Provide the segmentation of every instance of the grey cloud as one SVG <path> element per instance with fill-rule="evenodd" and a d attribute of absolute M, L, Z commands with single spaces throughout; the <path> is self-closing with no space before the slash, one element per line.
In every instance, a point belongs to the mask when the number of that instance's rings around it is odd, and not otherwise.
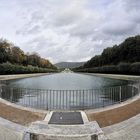
<path fill-rule="evenodd" d="M 34 35 L 41 32 L 41 28 L 40 25 L 32 25 L 31 27 L 29 26 L 24 26 L 22 30 L 17 30 L 16 33 L 18 35 L 30 35 L 34 34 Z"/>
<path fill-rule="evenodd" d="M 104 24 L 103 31 L 106 33 L 112 35 L 120 35 L 120 36 L 131 33 L 132 32 L 135 30 L 135 24 L 130 22 L 124 21 L 115 21 L 111 22 L 110 23 L 108 22 L 105 26 Z"/>
<path fill-rule="evenodd" d="M 54 25 L 59 26 L 63 26 L 76 23 L 79 19 L 80 18 L 81 19 L 82 18 L 82 14 L 80 13 L 78 13 L 80 12 L 74 9 L 66 9 L 68 10 L 63 10 L 54 15 L 54 22 L 53 20 L 54 24 Z"/>
<path fill-rule="evenodd" d="M 124 3 L 124 5 L 127 11 L 135 10 L 140 8 L 140 1 L 138 0 L 125 0 Z"/>
<path fill-rule="evenodd" d="M 126 0 L 124 3 L 124 7 L 129 16 L 129 19 L 139 24 L 140 22 L 140 13 L 139 15 L 140 11 L 140 1 L 138 0 L 132 0 L 134 1 L 130 0 Z"/>
<path fill-rule="evenodd" d="M 37 0 L 24 1 L 14 0 L 17 3 L 15 8 L 20 8 L 18 15 L 17 13 L 11 12 L 12 16 L 17 15 L 17 19 L 20 21 L 17 28 L 12 30 L 15 34 L 15 38 L 17 38 L 19 45 L 26 51 L 36 51 L 40 53 L 43 57 L 50 58 L 54 62 L 72 60 L 70 61 L 86 60 L 95 55 L 101 53 L 103 49 L 119 43 L 129 36 L 139 34 L 140 28 L 140 8 L 140 0 L 102 0 L 98 1 L 86 0 L 47 0 L 43 1 Z M 6 26 L 11 26 L 7 24 Z"/>

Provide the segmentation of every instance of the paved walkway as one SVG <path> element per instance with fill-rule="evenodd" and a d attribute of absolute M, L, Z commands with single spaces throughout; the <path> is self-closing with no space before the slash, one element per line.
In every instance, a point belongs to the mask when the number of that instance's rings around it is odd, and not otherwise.
<path fill-rule="evenodd" d="M 27 128 L 28 127 L 22 126 L 20 125 L 7 120 L 0 117 L 0 140 L 22 140 L 24 133 Z"/>
<path fill-rule="evenodd" d="M 140 140 L 140 114 L 130 119 L 125 121 L 118 124 L 117 124 L 103 128 L 102 130 L 103 130 L 105 134 L 108 139 L 109 140 Z"/>

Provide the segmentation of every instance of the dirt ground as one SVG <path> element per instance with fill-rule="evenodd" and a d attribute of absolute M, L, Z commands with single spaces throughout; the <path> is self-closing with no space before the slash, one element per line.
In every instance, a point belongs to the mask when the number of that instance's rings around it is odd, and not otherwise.
<path fill-rule="evenodd" d="M 44 119 L 46 114 L 45 113 L 33 112 L 27 110 L 23 110 L 13 107 L 9 105 L 3 104 L 5 103 L 0 103 L 0 117 L 22 125 L 28 125 L 32 122 L 40 120 L 43 120 Z"/>
<path fill-rule="evenodd" d="M 88 112 L 87 114 L 89 121 L 97 121 L 99 123 L 100 127 L 104 127 L 118 123 L 128 119 L 140 113 L 140 99 L 137 100 L 129 104 L 116 108 L 105 111 L 93 113 L 92 112 L 90 113 Z"/>

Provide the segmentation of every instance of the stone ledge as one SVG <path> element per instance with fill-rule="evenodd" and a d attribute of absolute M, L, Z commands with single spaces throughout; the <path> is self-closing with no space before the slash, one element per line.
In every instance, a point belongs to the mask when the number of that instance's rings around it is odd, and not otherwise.
<path fill-rule="evenodd" d="M 124 102 L 126 103 L 121 103 L 120 105 L 116 105 L 97 111 L 91 110 L 85 111 L 88 117 L 89 121 L 97 121 L 100 126 L 100 127 L 104 127 L 118 123 L 126 120 L 135 116 L 140 113 L 140 96 L 137 96 L 135 97 L 131 100 Z"/>
<path fill-rule="evenodd" d="M 0 98 L 0 103 L 2 103 L 8 106 L 12 107 L 16 109 L 19 109 L 25 111 L 29 111 L 35 113 L 42 113 L 46 114 L 50 112 L 51 111 L 45 110 L 37 109 L 29 107 L 27 107 L 13 103 L 4 99 Z"/>
<path fill-rule="evenodd" d="M 120 123 L 110 126 L 102 128 L 102 129 L 106 135 L 109 140 L 124 140 L 124 138 L 128 140 L 139 140 L 140 138 L 140 114 L 136 116 Z"/>
<path fill-rule="evenodd" d="M 27 128 L 23 126 L 12 122 L 2 118 L 0 118 L 0 140 L 22 140 L 23 138 L 24 133 Z"/>
<path fill-rule="evenodd" d="M 95 122 L 90 122 L 83 125 L 56 125 L 48 124 L 44 121 L 37 121 L 39 122 L 32 123 L 32 124 L 26 131 L 26 136 L 27 134 L 30 138 L 30 140 L 105 140 L 105 138 L 103 132 L 100 128 L 99 125 Z"/>
<path fill-rule="evenodd" d="M 0 117 L 1 117 L 8 120 L 13 122 L 16 123 L 23 125 L 28 125 L 32 122 L 36 121 L 43 120 L 48 112 L 49 111 L 43 111 L 29 108 L 20 106 L 13 103 L 11 103 L 5 100 L 0 98 Z"/>
<path fill-rule="evenodd" d="M 50 73 L 34 73 L 32 74 L 20 74 L 6 75 L 0 75 L 0 79 L 1 81 L 8 80 L 18 79 L 27 78 L 40 76 L 52 74 Z"/>

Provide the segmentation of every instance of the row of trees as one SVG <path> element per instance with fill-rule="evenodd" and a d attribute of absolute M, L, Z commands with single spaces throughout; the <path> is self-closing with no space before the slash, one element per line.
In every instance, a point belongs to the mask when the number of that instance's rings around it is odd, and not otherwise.
<path fill-rule="evenodd" d="M 126 72 L 130 73 L 135 71 L 136 73 L 140 73 L 139 71 L 140 65 L 140 63 L 136 63 L 139 62 L 140 62 L 140 35 L 136 35 L 138 36 L 128 38 L 122 43 L 120 45 L 116 45 L 112 47 L 107 47 L 109 48 L 104 49 L 101 55 L 97 55 L 92 58 L 82 66 L 78 68 L 75 69 L 75 71 L 88 71 L 93 72 L 114 73 L 122 73 Z M 121 65 L 121 72 L 119 69 Z M 132 67 L 135 66 L 134 68 Z M 127 72 L 126 70 L 127 68 Z"/>
<path fill-rule="evenodd" d="M 133 63 L 121 63 L 117 65 L 107 65 L 99 67 L 88 68 L 78 69 L 75 71 L 80 72 L 95 73 L 100 73 L 115 74 L 138 74 L 139 76 L 140 72 L 140 62 L 137 62 Z"/>
<path fill-rule="evenodd" d="M 26 66 L 16 64 L 12 64 L 8 62 L 0 64 L 0 74 L 19 74 L 34 73 L 43 73 L 52 72 L 56 72 L 56 70 L 48 68 L 43 68 L 35 66 L 30 66 L 32 65 Z"/>
<path fill-rule="evenodd" d="M 19 47 L 15 46 L 11 43 L 4 39 L 0 39 L 0 61 L 1 65 L 3 63 L 10 62 L 12 64 L 27 66 L 29 66 L 29 65 L 42 68 L 57 69 L 56 67 L 49 62 L 49 60 L 42 58 L 36 53 L 28 54 L 30 53 L 25 54 L 24 51 L 22 51 Z"/>
<path fill-rule="evenodd" d="M 107 65 L 113 64 L 115 65 L 121 62 L 125 62 L 129 63 L 127 62 L 133 63 L 131 62 L 136 62 L 140 61 L 140 36 L 138 35 L 139 36 L 131 37 L 127 39 L 122 43 L 120 45 L 116 45 L 112 47 L 109 47 L 105 49 L 104 50 L 101 55 L 98 55 L 94 57 L 86 63 L 85 64 L 83 67 L 85 68 L 92 67 Z"/>

